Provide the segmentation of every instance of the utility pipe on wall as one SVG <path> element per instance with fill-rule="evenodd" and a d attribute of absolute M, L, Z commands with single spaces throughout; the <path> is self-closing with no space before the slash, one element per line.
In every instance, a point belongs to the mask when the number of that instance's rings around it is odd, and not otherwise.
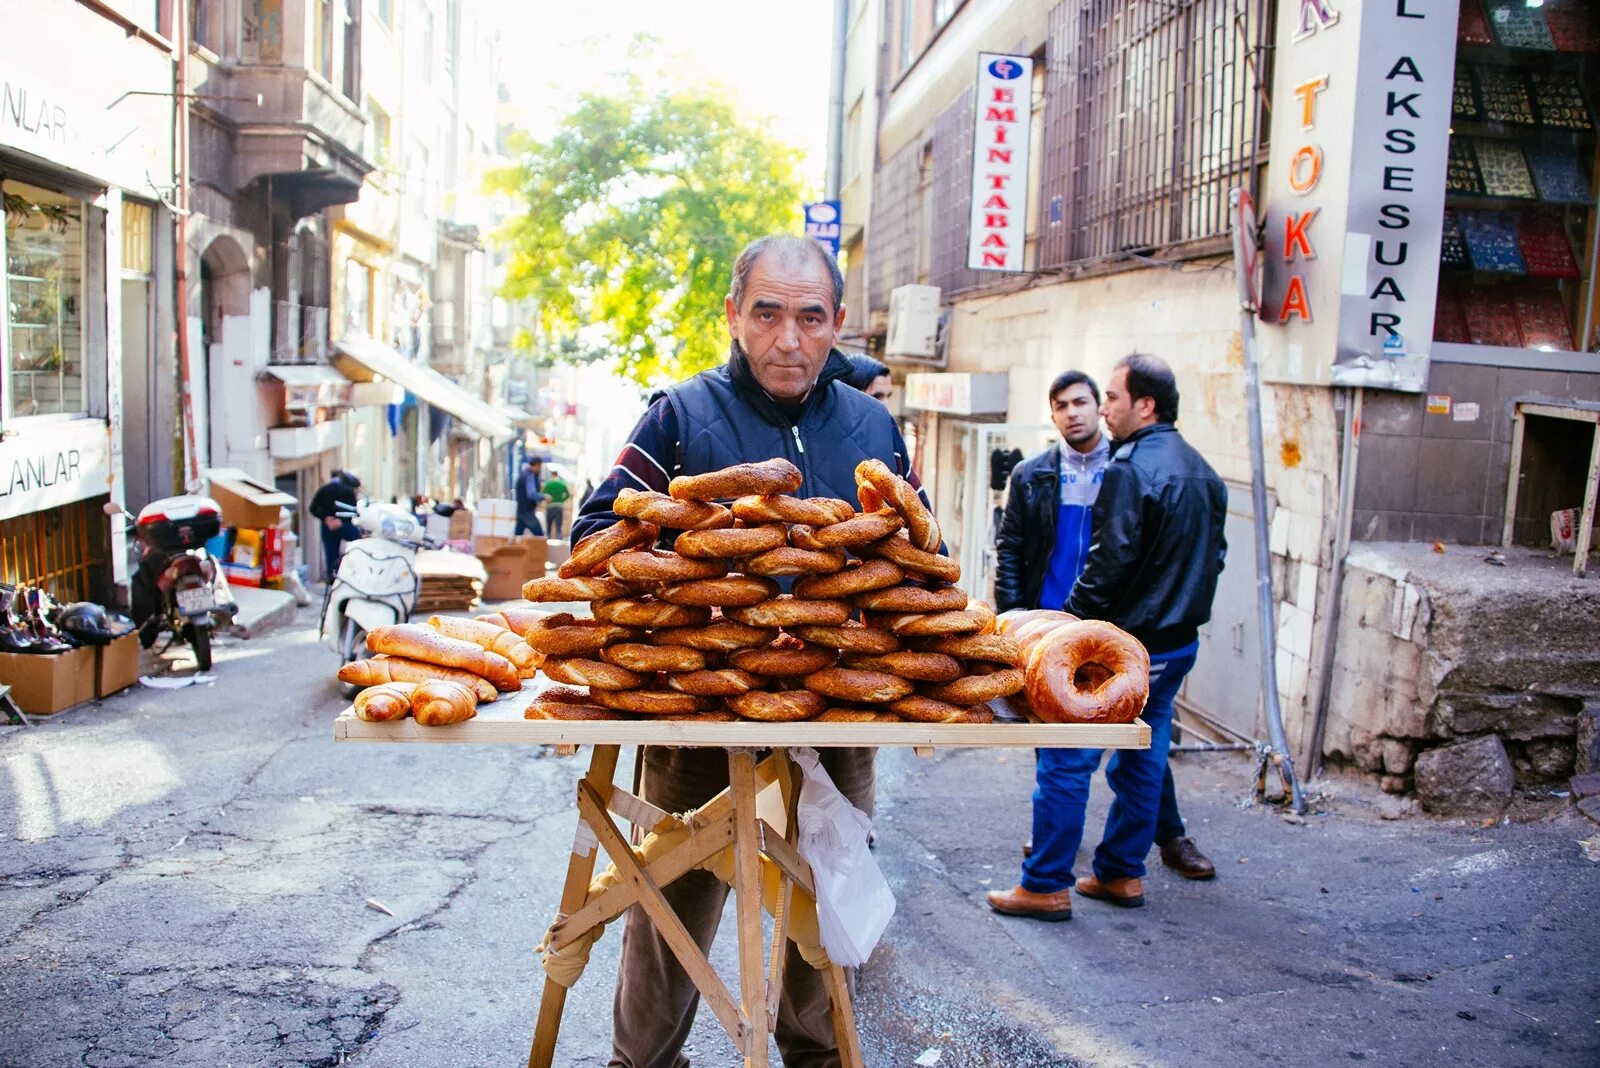
<path fill-rule="evenodd" d="M 1312 778 L 1320 771 L 1322 763 L 1322 747 L 1332 686 L 1332 678 L 1341 610 L 1342 588 L 1353 519 L 1353 501 L 1359 457 L 1359 442 L 1364 391 L 1360 386 L 1345 391 L 1339 476 L 1339 494 L 1334 543 L 1326 601 L 1327 607 L 1318 664 L 1318 693 L 1305 753 L 1306 763 Z"/>
<path fill-rule="evenodd" d="M 183 456 L 184 491 L 199 480 L 199 453 L 195 427 L 189 305 L 188 236 L 190 181 L 188 62 L 190 46 L 190 0 L 175 0 L 173 10 L 176 56 L 173 145 L 176 158 L 175 229 L 176 336 L 178 357 Z"/>
<path fill-rule="evenodd" d="M 829 151 L 825 181 L 825 199 L 833 200 L 838 199 L 842 182 L 844 104 L 849 0 L 834 0 L 833 58 L 829 104 Z"/>

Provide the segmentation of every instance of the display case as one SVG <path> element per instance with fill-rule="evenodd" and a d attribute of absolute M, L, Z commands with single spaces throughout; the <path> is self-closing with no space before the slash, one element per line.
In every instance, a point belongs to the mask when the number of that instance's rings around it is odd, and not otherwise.
<path fill-rule="evenodd" d="M 1444 230 L 1434 339 L 1441 342 L 1547 352 L 1551 369 L 1564 367 L 1561 354 L 1597 349 L 1595 285 L 1596 266 L 1594 177 L 1597 163 L 1595 105 L 1600 87 L 1600 5 L 1570 0 L 1552 0 L 1541 7 L 1498 0 L 1463 0 L 1458 32 Z"/>
<path fill-rule="evenodd" d="M 78 413 L 84 410 L 80 305 L 83 273 L 83 215 L 81 203 L 11 181 L 4 182 L 5 221 L 4 264 L 5 335 L 3 351 L 8 389 L 0 415 L 9 418 Z"/>

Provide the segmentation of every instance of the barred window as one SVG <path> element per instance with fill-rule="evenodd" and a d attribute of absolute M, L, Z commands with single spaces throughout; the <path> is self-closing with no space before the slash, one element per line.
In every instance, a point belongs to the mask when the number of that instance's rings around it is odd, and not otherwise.
<path fill-rule="evenodd" d="M 1270 39 L 1268 0 L 1171 0 L 1165 3 L 1128 3 L 1124 0 L 1063 0 L 1050 13 L 1039 266 L 1054 267 L 1160 249 L 1180 255 L 1184 246 L 1228 234 L 1227 191 L 1235 185 L 1253 189 L 1267 131 L 1260 102 L 1267 83 L 1266 54 Z"/>

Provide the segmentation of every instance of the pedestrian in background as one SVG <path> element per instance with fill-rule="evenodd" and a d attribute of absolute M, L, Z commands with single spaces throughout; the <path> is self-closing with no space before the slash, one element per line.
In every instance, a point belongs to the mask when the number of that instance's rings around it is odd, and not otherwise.
<path fill-rule="evenodd" d="M 1038 768 L 1042 794 L 1051 799 L 1049 818 L 1042 820 L 1036 803 L 1033 847 L 1018 888 L 988 893 L 990 906 L 1005 913 L 1052 920 L 1071 919 L 1071 891 L 1127 908 L 1143 905 L 1144 859 L 1155 839 L 1172 729 L 1173 700 L 1198 653 L 1197 628 L 1208 620 L 1225 552 L 1226 488 L 1213 469 L 1175 430 L 1180 395 L 1171 369 L 1157 357 L 1135 353 L 1117 362 L 1099 411 L 1116 442 L 1093 504 L 1091 538 L 1081 571 L 1066 598 L 1064 610 L 1081 618 L 1106 620 L 1127 631 L 1144 645 L 1151 657 L 1150 692 L 1142 715 L 1152 734 L 1149 749 L 1117 751 L 1107 765 L 1106 778 L 1115 795 L 1090 874 L 1073 881 L 1073 863 L 1083 835 L 1090 781 L 1104 751 L 1092 749 L 1058 750 Z M 1060 589 L 1053 552 L 1042 589 Z"/>
<path fill-rule="evenodd" d="M 850 363 L 851 371 L 844 381 L 848 385 L 886 404 L 892 396 L 893 384 L 889 367 L 880 361 L 864 354 L 849 354 L 844 357 Z"/>
<path fill-rule="evenodd" d="M 336 468 L 328 482 L 317 490 L 307 509 L 321 524 L 320 533 L 325 556 L 326 578 L 330 581 L 337 570 L 343 542 L 356 540 L 361 534 L 346 513 L 353 511 L 358 503 L 359 476 Z"/>
<path fill-rule="evenodd" d="M 536 536 L 544 536 L 544 529 L 537 515 L 537 506 L 543 498 L 540 464 L 535 460 L 529 459 L 524 462 L 523 468 L 516 481 L 514 488 L 516 507 L 516 521 L 514 529 L 514 536 L 530 533 Z"/>
<path fill-rule="evenodd" d="M 547 535 L 552 538 L 564 537 L 565 525 L 564 515 L 567 503 L 571 495 L 570 489 L 558 470 L 552 469 L 550 476 L 542 485 L 542 493 L 547 502 L 545 512 L 545 522 Z"/>

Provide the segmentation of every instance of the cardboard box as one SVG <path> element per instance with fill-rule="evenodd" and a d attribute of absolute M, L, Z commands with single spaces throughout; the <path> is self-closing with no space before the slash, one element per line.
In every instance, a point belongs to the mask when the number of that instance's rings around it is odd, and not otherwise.
<path fill-rule="evenodd" d="M 514 600 L 522 598 L 522 585 L 530 579 L 545 575 L 547 548 L 545 538 L 526 536 L 507 540 L 486 551 L 476 549 L 475 554 L 483 564 L 487 573 L 483 596 L 487 600 Z M 489 541 L 499 542 L 500 538 Z"/>
<path fill-rule="evenodd" d="M 491 555 L 511 543 L 510 537 L 475 535 L 472 544 L 472 550 L 475 555 Z"/>
<path fill-rule="evenodd" d="M 547 539 L 547 565 L 558 566 L 566 561 L 570 556 L 571 547 L 569 541 L 562 539 Z"/>
<path fill-rule="evenodd" d="M 95 649 L 97 663 L 95 693 L 96 698 L 103 698 L 135 685 L 139 678 L 139 666 L 140 648 L 137 633 L 130 633 L 106 645 Z"/>
<path fill-rule="evenodd" d="M 519 544 L 523 547 L 526 571 L 526 580 L 545 576 L 548 559 L 548 539 L 540 536 L 525 535 L 519 538 L 512 538 L 512 544 Z"/>
<path fill-rule="evenodd" d="M 0 682 L 11 686 L 11 696 L 25 713 L 37 715 L 52 714 L 96 698 L 97 649 L 85 646 L 55 655 L 0 653 Z"/>
<path fill-rule="evenodd" d="M 209 484 L 208 495 L 218 502 L 226 524 L 246 528 L 274 528 L 278 526 L 280 509 L 285 507 L 294 508 L 298 502 L 295 497 L 254 479 L 241 470 L 232 468 L 217 468 L 206 471 Z"/>
<path fill-rule="evenodd" d="M 262 587 L 264 578 L 262 567 L 250 567 L 228 563 L 223 563 L 221 567 L 227 581 L 231 586 L 252 587 Z"/>
<path fill-rule="evenodd" d="M 516 514 L 516 503 L 514 499 L 498 498 L 481 498 L 477 503 L 476 513 L 487 520 L 508 520 L 514 522 Z"/>
<path fill-rule="evenodd" d="M 473 535 L 473 510 L 463 508 L 456 510 L 448 519 L 448 536 L 446 540 L 454 541 L 459 540 L 470 541 Z"/>

